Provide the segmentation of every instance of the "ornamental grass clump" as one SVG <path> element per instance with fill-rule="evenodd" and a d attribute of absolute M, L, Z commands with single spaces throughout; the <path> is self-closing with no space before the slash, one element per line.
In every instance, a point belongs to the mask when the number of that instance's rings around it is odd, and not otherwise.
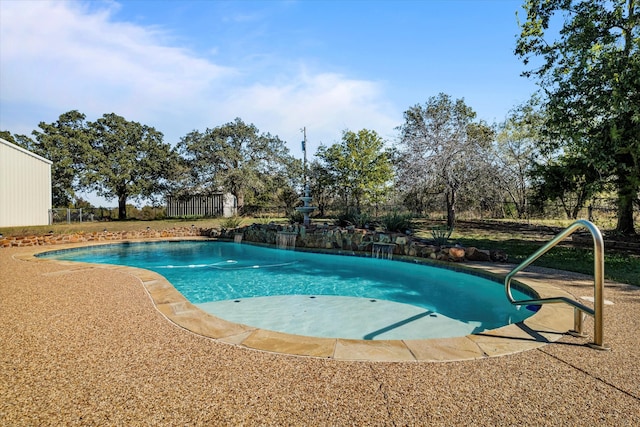
<path fill-rule="evenodd" d="M 400 232 L 405 233 L 408 231 L 410 232 L 414 227 L 413 219 L 413 215 L 409 213 L 404 213 L 393 212 L 382 217 L 381 223 L 385 230 L 391 232 Z"/>
<path fill-rule="evenodd" d="M 430 231 L 432 235 L 434 243 L 438 246 L 444 246 L 448 241 L 454 229 L 444 226 L 439 226 L 437 227 L 433 227 Z"/>

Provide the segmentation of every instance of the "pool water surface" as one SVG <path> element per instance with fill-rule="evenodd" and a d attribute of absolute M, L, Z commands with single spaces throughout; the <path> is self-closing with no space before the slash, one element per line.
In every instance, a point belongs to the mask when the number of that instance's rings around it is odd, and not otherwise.
<path fill-rule="evenodd" d="M 373 340 L 388 339 L 421 339 L 464 336 L 522 321 L 534 313 L 523 307 L 513 306 L 507 301 L 501 284 L 482 277 L 420 264 L 377 259 L 282 250 L 228 242 L 208 241 L 174 241 L 116 244 L 50 252 L 41 256 L 51 258 L 96 263 L 116 264 L 144 268 L 162 274 L 191 302 L 203 310 L 223 319 L 265 329 L 300 335 Z M 526 295 L 516 291 L 516 298 L 526 299 Z"/>

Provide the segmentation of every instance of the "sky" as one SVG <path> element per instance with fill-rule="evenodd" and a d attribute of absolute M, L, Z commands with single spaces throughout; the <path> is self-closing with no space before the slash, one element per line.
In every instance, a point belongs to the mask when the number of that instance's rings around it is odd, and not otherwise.
<path fill-rule="evenodd" d="M 52 123 L 64 112 L 77 109 L 92 122 L 108 112 L 153 127 L 164 134 L 164 141 L 174 145 L 190 131 L 219 127 L 237 118 L 285 141 L 292 155 L 301 158 L 302 128 L 306 128 L 310 159 L 320 144 L 329 145 L 340 141 L 344 130 L 372 129 L 391 144 L 397 139 L 404 111 L 441 93 L 463 101 L 489 124 L 503 121 L 510 109 L 526 101 L 536 89 L 535 82 L 519 76 L 526 69 L 514 51 L 519 28 L 516 13 L 523 0 L 264 0 L 260 1 L 172 0 L 94 0 L 90 1 L 0 0 L 0 130 L 29 135 L 41 122 Z"/>

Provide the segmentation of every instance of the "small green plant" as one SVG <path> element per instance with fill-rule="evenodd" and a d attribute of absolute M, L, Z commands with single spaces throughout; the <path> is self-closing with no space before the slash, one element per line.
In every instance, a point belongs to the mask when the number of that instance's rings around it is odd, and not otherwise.
<path fill-rule="evenodd" d="M 437 226 L 430 229 L 435 245 L 441 246 L 445 245 L 449 239 L 454 229 L 446 226 Z"/>
<path fill-rule="evenodd" d="M 385 230 L 392 232 L 400 232 L 404 233 L 408 230 L 412 230 L 414 227 L 412 214 L 404 214 L 396 212 L 393 212 L 382 217 L 381 222 Z"/>
<path fill-rule="evenodd" d="M 364 228 L 373 224 L 373 220 L 372 216 L 367 213 L 362 213 L 346 212 L 348 213 L 343 213 L 338 216 L 335 221 L 336 225 L 343 227 L 349 226 L 353 226 L 357 228 Z"/>
<path fill-rule="evenodd" d="M 361 213 L 359 214 L 355 214 L 353 218 L 353 222 L 356 227 L 361 228 L 365 228 L 373 223 L 373 219 L 372 216 L 366 213 Z"/>
<path fill-rule="evenodd" d="M 304 214 L 301 212 L 294 210 L 289 214 L 289 223 L 292 224 L 302 224 L 304 220 Z"/>
<path fill-rule="evenodd" d="M 241 224 L 243 219 L 239 216 L 235 215 L 234 216 L 228 217 L 222 220 L 220 224 L 222 228 L 227 229 L 233 229 L 238 228 Z"/>
<path fill-rule="evenodd" d="M 349 213 L 340 213 L 335 219 L 334 224 L 341 227 L 352 225 L 353 225 L 352 218 L 353 220 L 353 215 Z"/>
<path fill-rule="evenodd" d="M 261 214 L 254 217 L 254 222 L 258 224 L 268 224 L 274 220 L 270 217 L 271 216 Z"/>

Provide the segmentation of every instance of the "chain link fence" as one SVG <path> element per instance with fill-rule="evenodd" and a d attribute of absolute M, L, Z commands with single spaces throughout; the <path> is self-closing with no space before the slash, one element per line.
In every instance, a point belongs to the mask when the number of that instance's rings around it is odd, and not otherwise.
<path fill-rule="evenodd" d="M 49 210 L 49 224 L 70 223 L 76 223 L 100 221 L 107 221 L 113 219 L 117 219 L 118 215 L 118 208 L 56 208 Z"/>

